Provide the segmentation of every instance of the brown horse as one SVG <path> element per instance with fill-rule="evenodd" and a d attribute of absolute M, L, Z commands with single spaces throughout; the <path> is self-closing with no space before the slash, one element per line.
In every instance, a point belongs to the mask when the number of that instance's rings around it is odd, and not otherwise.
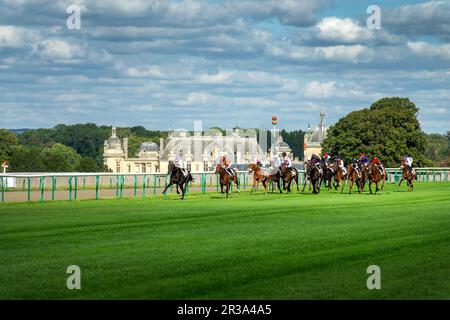
<path fill-rule="evenodd" d="M 288 168 L 286 164 L 284 162 L 280 167 L 281 176 L 283 180 L 283 189 L 288 191 L 286 192 L 291 192 L 291 188 L 290 187 L 293 180 L 296 183 L 297 187 L 297 191 L 299 191 L 298 178 L 298 173 L 297 169 L 292 167 Z"/>
<path fill-rule="evenodd" d="M 341 167 L 340 168 L 340 164 L 342 160 L 337 160 L 333 165 L 334 177 L 333 175 L 334 180 L 333 185 L 336 191 L 340 185 L 341 181 L 344 181 L 344 185 L 346 177 Z"/>
<path fill-rule="evenodd" d="M 225 170 L 224 166 L 218 163 L 215 170 L 215 174 L 219 174 L 220 178 L 219 180 L 221 188 L 221 193 L 224 193 L 224 188 L 225 186 L 226 195 L 227 199 L 229 195 L 231 187 L 231 182 L 234 182 L 237 186 L 237 190 L 238 194 L 240 192 L 239 187 L 239 183 L 236 171 L 233 168 L 233 177 L 231 177 L 229 173 Z"/>
<path fill-rule="evenodd" d="M 267 194 L 270 180 L 271 180 L 271 176 L 265 172 L 256 164 L 253 163 L 248 165 L 248 169 L 249 173 L 253 173 L 253 184 L 251 190 L 252 194 L 256 184 L 262 182 L 265 188 L 265 194 Z"/>
<path fill-rule="evenodd" d="M 405 159 L 401 161 L 402 173 L 402 177 L 399 183 L 399 187 L 403 181 L 404 180 L 408 181 L 407 182 L 407 185 L 410 191 L 413 191 L 413 186 L 414 182 L 417 178 L 417 176 L 413 169 L 406 165 Z"/>
<path fill-rule="evenodd" d="M 372 194 L 372 183 L 375 183 L 376 189 L 375 193 L 376 193 L 381 190 L 382 191 L 384 187 L 386 177 L 383 171 L 379 166 L 372 164 L 370 168 L 368 176 L 369 182 L 369 186 L 370 194 Z M 379 186 L 380 182 L 382 183 L 381 188 L 380 190 Z"/>
<path fill-rule="evenodd" d="M 354 184 L 356 184 L 359 193 L 361 192 L 359 187 L 358 180 L 358 173 L 356 169 L 356 164 L 349 164 L 347 167 L 347 176 L 345 177 L 344 178 L 341 190 L 341 193 L 343 193 L 344 188 L 346 179 L 347 177 L 349 188 L 349 194 L 351 194 L 352 190 Z"/>
<path fill-rule="evenodd" d="M 326 189 L 330 191 L 332 187 L 331 183 L 334 176 L 334 172 L 331 166 L 331 164 L 324 162 L 322 164 L 322 169 L 323 175 L 322 180 Z"/>
<path fill-rule="evenodd" d="M 361 192 L 364 192 L 365 187 L 365 183 L 369 178 L 369 171 L 365 164 L 360 162 L 358 166 L 360 171 L 361 176 L 359 181 L 360 189 Z"/>

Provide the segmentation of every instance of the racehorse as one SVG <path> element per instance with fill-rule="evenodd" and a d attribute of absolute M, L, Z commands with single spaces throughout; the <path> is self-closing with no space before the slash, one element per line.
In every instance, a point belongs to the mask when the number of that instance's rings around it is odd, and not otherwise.
<path fill-rule="evenodd" d="M 371 193 L 372 195 L 372 183 L 375 183 L 376 189 L 375 193 L 376 193 L 381 190 L 382 191 L 384 187 L 386 177 L 383 171 L 376 165 L 372 164 L 368 174 L 370 195 Z M 380 181 L 382 182 L 381 189 L 379 187 Z"/>
<path fill-rule="evenodd" d="M 162 194 L 165 194 L 168 188 L 173 185 L 175 184 L 177 187 L 177 192 L 179 195 L 178 187 L 181 189 L 182 195 L 180 199 L 183 201 L 186 190 L 187 184 L 192 181 L 194 181 L 192 176 L 190 172 L 186 169 L 187 175 L 183 174 L 182 170 L 173 163 L 173 161 L 169 161 L 168 170 L 168 174 L 170 174 L 170 179 L 169 183 L 165 188 Z"/>
<path fill-rule="evenodd" d="M 217 164 L 215 171 L 215 174 L 219 174 L 220 178 L 219 180 L 221 189 L 221 193 L 224 193 L 224 185 L 226 189 L 226 196 L 228 199 L 229 193 L 230 195 L 231 182 L 234 182 L 237 186 L 237 192 L 240 192 L 239 187 L 239 183 L 237 174 L 235 170 L 231 169 L 233 172 L 233 177 L 230 176 L 230 175 L 221 164 Z"/>
<path fill-rule="evenodd" d="M 340 185 L 340 182 L 344 180 L 344 184 L 345 182 L 346 177 L 340 165 L 340 164 L 342 160 L 338 160 L 333 164 L 334 178 L 333 176 L 334 180 L 333 185 L 336 191 Z"/>
<path fill-rule="evenodd" d="M 281 175 L 281 173 L 278 169 L 276 173 L 271 175 L 271 179 L 273 183 L 272 184 L 272 192 L 271 190 L 272 194 L 274 190 L 274 184 L 276 183 L 279 190 L 280 194 L 282 193 L 282 189 L 280 185 L 280 180 L 282 180 Z"/>
<path fill-rule="evenodd" d="M 291 184 L 294 180 L 297 186 L 297 191 L 299 191 L 298 178 L 298 173 L 297 169 L 293 167 L 289 168 L 287 166 L 284 162 L 280 167 L 281 176 L 283 180 L 283 189 L 288 191 L 286 192 L 291 192 Z"/>
<path fill-rule="evenodd" d="M 308 177 L 313 187 L 313 193 L 316 194 L 320 193 L 320 189 L 322 178 L 322 174 L 319 166 L 317 165 L 313 165 L 310 163 L 308 163 L 308 168 L 309 174 L 307 174 Z M 306 178 L 305 180 L 305 184 L 304 184 L 302 192 L 305 190 L 306 182 Z M 313 166 L 310 168 L 311 164 Z"/>
<path fill-rule="evenodd" d="M 322 166 L 323 178 L 322 180 L 324 184 L 325 188 L 327 188 L 329 191 L 332 187 L 331 183 L 333 176 L 333 170 L 330 166 L 330 165 L 325 162 L 323 162 Z"/>
<path fill-rule="evenodd" d="M 311 167 L 312 169 L 312 165 L 311 161 L 307 161 L 304 165 L 304 169 L 303 176 L 304 174 L 303 181 L 303 187 L 302 191 L 303 193 L 306 187 L 306 183 L 308 183 L 308 189 L 310 192 L 311 188 L 311 183 L 309 175 L 310 169 Z"/>
<path fill-rule="evenodd" d="M 402 176 L 401 181 L 400 179 L 399 186 L 400 186 L 404 179 L 405 180 L 407 181 L 407 185 L 410 191 L 413 191 L 413 184 L 414 182 L 417 178 L 417 176 L 413 169 L 406 165 L 406 163 L 404 159 L 401 161 L 401 165 L 403 169 Z"/>
<path fill-rule="evenodd" d="M 354 184 L 356 184 L 359 193 L 361 192 L 359 187 L 358 180 L 358 173 L 355 166 L 357 165 L 355 164 L 349 164 L 347 167 L 347 177 L 344 177 L 344 179 L 341 190 L 341 193 L 343 193 L 346 178 L 347 178 L 349 187 L 349 194 L 351 194 L 352 190 Z"/>
<path fill-rule="evenodd" d="M 369 171 L 365 165 L 364 163 L 359 163 L 359 168 L 361 176 L 359 180 L 360 191 L 363 192 L 364 192 L 365 187 L 365 183 L 369 178 Z"/>
<path fill-rule="evenodd" d="M 264 186 L 265 190 L 265 194 L 267 194 L 268 190 L 269 182 L 271 179 L 271 175 L 262 170 L 257 164 L 253 163 L 248 165 L 248 169 L 249 173 L 253 173 L 253 184 L 251 190 L 252 194 L 256 184 L 257 183 L 261 182 Z"/>

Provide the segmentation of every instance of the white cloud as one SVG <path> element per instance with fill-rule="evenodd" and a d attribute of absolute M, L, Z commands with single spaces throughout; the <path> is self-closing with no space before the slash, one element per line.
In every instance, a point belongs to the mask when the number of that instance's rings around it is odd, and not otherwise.
<path fill-rule="evenodd" d="M 3 48 L 19 48 L 28 45 L 34 41 L 36 41 L 39 37 L 37 33 L 23 28 L 12 26 L 4 26 L 0 25 L 0 50 Z"/>
<path fill-rule="evenodd" d="M 416 55 L 427 57 L 431 57 L 438 58 L 444 60 L 450 60 L 450 44 L 432 44 L 424 42 L 408 42 L 407 45 Z"/>
<path fill-rule="evenodd" d="M 77 58 L 83 57 L 85 54 L 85 49 L 78 45 L 73 43 L 69 43 L 68 41 L 60 39 L 55 38 L 51 38 L 40 42 L 33 45 L 33 53 L 37 54 L 45 59 L 54 60 L 71 60 Z"/>

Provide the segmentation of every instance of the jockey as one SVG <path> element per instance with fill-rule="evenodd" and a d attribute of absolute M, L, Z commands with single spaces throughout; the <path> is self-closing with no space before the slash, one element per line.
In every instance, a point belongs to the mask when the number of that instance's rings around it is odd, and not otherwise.
<path fill-rule="evenodd" d="M 280 171 L 280 167 L 282 163 L 282 161 L 279 155 L 275 155 L 274 159 L 273 160 L 273 169 L 276 170 L 274 173 L 275 174 Z"/>
<path fill-rule="evenodd" d="M 317 165 L 321 161 L 319 157 L 315 154 L 314 153 L 311 157 L 311 162 L 313 165 Z"/>
<path fill-rule="evenodd" d="M 361 172 L 358 165 L 360 162 L 367 166 L 361 159 L 363 159 L 364 155 L 361 155 L 360 160 L 359 160 L 355 157 L 353 157 L 352 161 L 351 159 L 351 163 L 356 171 L 359 179 L 361 176 Z"/>
<path fill-rule="evenodd" d="M 179 168 L 185 177 L 187 176 L 187 171 L 184 167 L 184 160 L 181 154 L 181 150 L 180 153 L 175 156 L 174 163 L 175 167 Z"/>
<path fill-rule="evenodd" d="M 282 153 L 283 163 L 287 166 L 285 167 L 290 168 L 292 167 L 292 163 L 288 156 L 287 156 L 286 152 L 284 152 Z"/>
<path fill-rule="evenodd" d="M 363 154 L 361 154 L 360 157 L 359 161 L 366 166 L 367 169 L 369 165 L 369 159 L 367 155 Z"/>
<path fill-rule="evenodd" d="M 328 165 L 329 165 L 331 157 L 330 156 L 328 153 L 325 153 L 323 156 L 323 162 Z"/>
<path fill-rule="evenodd" d="M 383 165 L 379 159 L 378 157 L 374 157 L 374 159 L 372 161 L 372 165 L 381 168 L 382 173 L 384 173 L 385 169 L 384 171 L 384 167 Z"/>
<path fill-rule="evenodd" d="M 343 172 L 344 175 L 348 174 L 347 173 L 347 171 L 344 165 L 344 161 L 339 155 L 336 160 L 339 166 Z"/>
<path fill-rule="evenodd" d="M 231 169 L 231 164 L 229 160 L 227 159 L 225 155 L 221 156 L 221 163 L 223 166 L 226 172 L 232 177 L 234 176 L 234 172 L 232 168 Z"/>
<path fill-rule="evenodd" d="M 255 161 L 258 167 L 262 168 L 264 165 L 261 161 L 260 158 L 257 158 L 256 161 Z"/>
<path fill-rule="evenodd" d="M 414 173 L 415 173 L 415 171 L 412 167 L 413 159 L 411 156 L 407 155 L 405 155 L 403 159 L 407 167 L 409 167 L 410 170 Z M 403 168 L 403 166 L 400 167 Z"/>

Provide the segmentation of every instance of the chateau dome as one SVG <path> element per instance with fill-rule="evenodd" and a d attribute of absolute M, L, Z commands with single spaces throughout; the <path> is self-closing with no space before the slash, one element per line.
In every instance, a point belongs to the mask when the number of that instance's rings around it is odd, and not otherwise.
<path fill-rule="evenodd" d="M 153 142 L 146 142 L 140 145 L 138 152 L 140 152 L 139 153 L 143 151 L 146 152 L 158 152 L 159 150 L 159 148 L 157 144 Z"/>

